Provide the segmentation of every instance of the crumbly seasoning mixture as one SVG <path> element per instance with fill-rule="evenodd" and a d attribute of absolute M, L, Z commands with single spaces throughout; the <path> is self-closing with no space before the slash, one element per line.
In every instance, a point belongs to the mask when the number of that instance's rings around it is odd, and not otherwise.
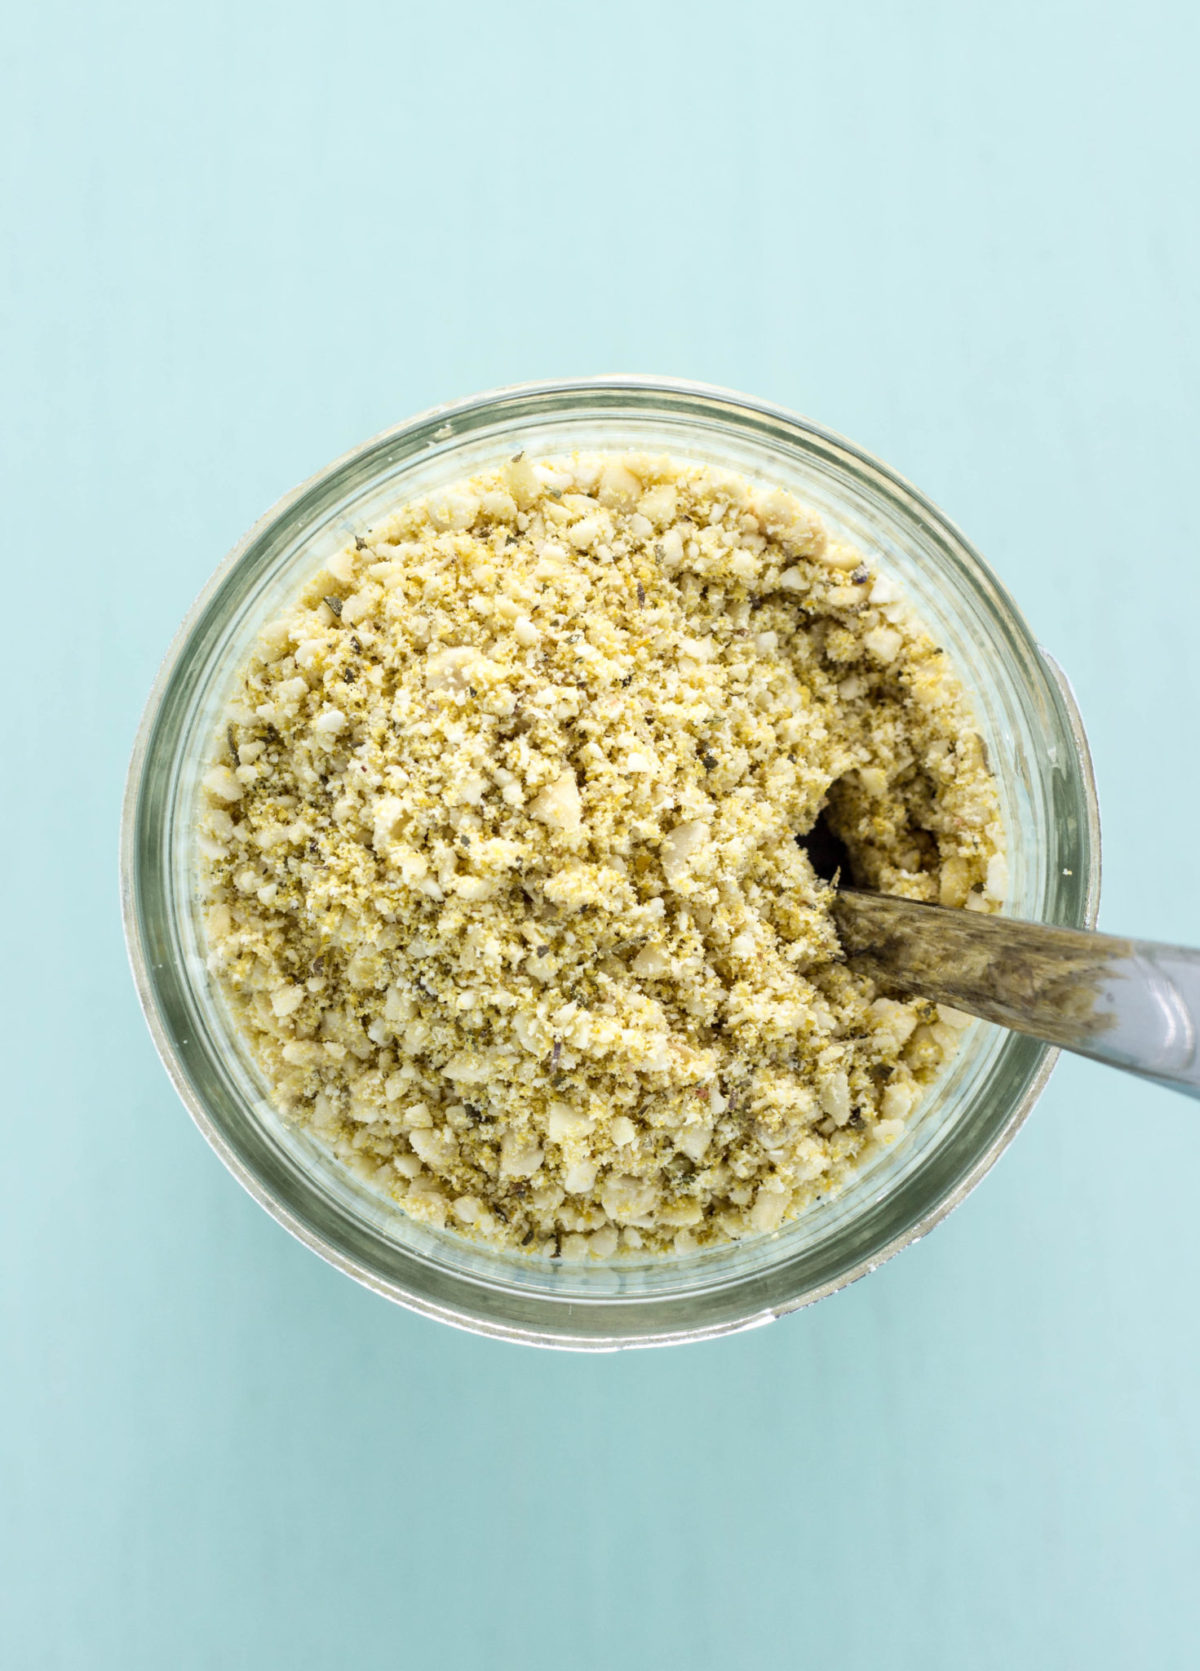
<path fill-rule="evenodd" d="M 283 1109 L 414 1217 L 503 1245 L 573 1259 L 693 1248 L 776 1228 L 813 1198 L 836 1190 L 873 1146 L 896 1138 L 921 1092 L 953 1052 L 964 1017 L 918 1001 L 893 1001 L 841 962 L 827 891 L 798 842 L 825 803 L 865 882 L 890 892 L 990 911 L 1005 891 L 1003 837 L 995 788 L 960 685 L 887 578 L 786 493 L 673 459 L 602 455 L 534 462 L 520 455 L 502 468 L 407 505 L 338 554 L 261 638 L 240 674 L 205 788 L 200 840 L 209 964 Z"/>

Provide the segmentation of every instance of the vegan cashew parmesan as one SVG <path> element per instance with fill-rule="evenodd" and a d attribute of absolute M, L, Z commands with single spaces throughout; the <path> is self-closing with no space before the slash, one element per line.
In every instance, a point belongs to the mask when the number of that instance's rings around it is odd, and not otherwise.
<path fill-rule="evenodd" d="M 963 1017 L 918 1001 L 894 1002 L 842 961 L 823 883 L 798 842 L 824 807 L 868 886 L 987 911 L 1004 895 L 1003 833 L 986 755 L 960 684 L 889 578 L 785 492 L 680 460 L 609 454 L 534 462 L 524 456 L 399 509 L 337 553 L 259 640 L 237 677 L 203 786 L 202 893 L 209 966 L 282 1111 L 414 1218 L 502 1246 L 570 1259 L 681 1251 L 775 1229 L 816 1197 L 835 1192 L 873 1147 L 891 1142 L 955 1047 Z"/>

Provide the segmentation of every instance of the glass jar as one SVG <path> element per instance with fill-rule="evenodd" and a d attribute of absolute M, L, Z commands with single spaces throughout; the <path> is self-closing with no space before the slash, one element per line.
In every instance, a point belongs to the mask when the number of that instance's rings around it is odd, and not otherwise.
<path fill-rule="evenodd" d="M 767 479 L 794 492 L 900 582 L 968 685 L 997 780 L 1008 839 L 1010 914 L 1078 927 L 1094 922 L 1099 878 L 1098 818 L 1088 751 L 1069 688 L 981 558 L 935 507 L 878 461 L 807 420 L 741 395 L 662 379 L 622 377 L 513 387 L 439 408 L 362 444 L 283 498 L 234 549 L 199 597 L 170 649 L 150 698 L 133 753 L 123 814 L 122 895 L 129 954 L 146 1019 L 175 1086 L 206 1138 L 247 1190 L 301 1241 L 365 1285 L 424 1314 L 486 1334 L 537 1344 L 593 1350 L 699 1339 L 767 1322 L 850 1283 L 920 1236 L 962 1200 L 1012 1138 L 1044 1087 L 1056 1053 L 1034 1040 L 977 1022 L 897 1143 L 864 1166 L 839 1196 L 816 1203 L 778 1231 L 687 1255 L 573 1264 L 497 1250 L 416 1222 L 342 1168 L 311 1137 L 281 1119 L 207 972 L 197 907 L 193 842 L 198 785 L 219 715 L 251 640 L 329 556 L 395 505 L 524 450 L 536 456 L 589 448 L 663 451 Z"/>

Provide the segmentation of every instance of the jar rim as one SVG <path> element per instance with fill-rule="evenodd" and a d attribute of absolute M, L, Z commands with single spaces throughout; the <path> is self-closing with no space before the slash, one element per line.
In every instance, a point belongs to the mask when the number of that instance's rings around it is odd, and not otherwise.
<path fill-rule="evenodd" d="M 198 701 L 206 682 L 196 647 L 232 630 L 234 609 L 250 607 L 236 585 L 250 566 L 262 563 L 319 516 L 348 511 L 385 469 L 399 476 L 519 429 L 601 421 L 663 423 L 725 443 L 807 454 L 809 463 L 838 471 L 841 483 L 921 530 L 949 578 L 972 590 L 1036 700 L 1054 775 L 1047 791 L 1055 847 L 1040 915 L 1078 927 L 1094 923 L 1099 887 L 1099 819 L 1087 741 L 1069 685 L 979 553 L 931 501 L 888 466 L 843 437 L 777 405 L 708 385 L 661 377 L 616 375 L 513 385 L 434 407 L 355 446 L 279 499 L 235 545 L 198 596 L 168 650 L 148 699 L 132 752 L 122 813 L 121 892 L 127 949 L 143 1013 L 176 1090 L 206 1139 L 250 1194 L 297 1238 L 354 1279 L 418 1312 L 476 1332 L 543 1346 L 600 1349 L 706 1338 L 763 1323 L 833 1292 L 864 1274 L 925 1233 L 962 1201 L 1011 1141 L 1047 1082 L 1057 1051 L 1016 1035 L 1020 1084 L 974 1154 L 963 1154 L 951 1184 L 901 1211 L 887 1234 L 888 1216 L 820 1281 L 803 1281 L 798 1260 L 786 1255 L 747 1276 L 704 1289 L 622 1296 L 519 1293 L 479 1271 L 441 1269 L 437 1283 L 428 1278 L 438 1259 L 415 1253 L 413 1271 L 383 1269 L 366 1219 L 355 1227 L 353 1211 L 329 1223 L 300 1188 L 287 1189 L 199 1089 L 185 1003 L 204 974 L 181 966 L 176 943 L 158 916 L 170 910 L 171 866 L 172 723 Z"/>

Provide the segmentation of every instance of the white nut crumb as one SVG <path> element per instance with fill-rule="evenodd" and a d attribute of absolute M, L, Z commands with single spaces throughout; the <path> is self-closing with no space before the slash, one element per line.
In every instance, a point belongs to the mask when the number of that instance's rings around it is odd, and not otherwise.
<path fill-rule="evenodd" d="M 863 644 L 867 651 L 881 663 L 889 664 L 895 660 L 903 643 L 902 635 L 894 628 L 881 626 L 875 628 L 863 635 Z"/>
<path fill-rule="evenodd" d="M 243 786 L 229 766 L 220 765 L 212 768 L 204 776 L 203 780 L 204 787 L 224 801 L 231 802 L 239 800 L 243 793 Z"/>
<path fill-rule="evenodd" d="M 532 1137 L 520 1132 L 510 1132 L 505 1134 L 501 1144 L 500 1159 L 500 1176 L 507 1178 L 527 1178 L 537 1172 L 544 1157 L 543 1150 Z"/>
<path fill-rule="evenodd" d="M 593 1256 L 603 1259 L 611 1258 L 617 1251 L 619 1240 L 619 1234 L 615 1226 L 605 1225 L 591 1234 L 590 1241 L 590 1250 Z"/>
<path fill-rule="evenodd" d="M 664 528 L 674 520 L 678 504 L 678 495 L 674 485 L 667 483 L 662 483 L 643 494 L 638 503 L 639 515 L 654 528 Z"/>
<path fill-rule="evenodd" d="M 271 995 L 271 1006 L 274 1014 L 281 1018 L 288 1016 L 295 1012 L 303 1002 L 305 997 L 304 989 L 299 987 L 281 987 Z"/>
<path fill-rule="evenodd" d="M 830 542 L 819 554 L 819 561 L 828 568 L 835 570 L 854 570 L 862 561 L 862 552 L 856 547 L 842 543 Z"/>
<path fill-rule="evenodd" d="M 634 974 L 647 979 L 655 979 L 667 974 L 670 968 L 670 962 L 660 944 L 652 944 L 645 947 L 633 961 L 632 967 Z"/>
<path fill-rule="evenodd" d="M 779 1185 L 774 1179 L 770 1179 L 757 1191 L 750 1215 L 751 1223 L 754 1229 L 761 1232 L 767 1232 L 776 1229 L 782 1221 L 788 1205 L 788 1192 L 785 1186 Z"/>
<path fill-rule="evenodd" d="M 573 771 L 567 768 L 531 804 L 529 810 L 532 816 L 551 828 L 571 833 L 580 829 L 582 811 L 577 781 Z"/>
<path fill-rule="evenodd" d="M 563 1102 L 555 1102 L 550 1105 L 547 1123 L 548 1134 L 553 1141 L 561 1143 L 567 1140 L 584 1137 L 590 1132 L 595 1122 L 593 1117 Z"/>
<path fill-rule="evenodd" d="M 614 462 L 604 466 L 600 474 L 598 492 L 599 502 L 605 506 L 627 509 L 635 504 L 642 492 L 642 485 L 636 475 L 619 463 Z"/>
<path fill-rule="evenodd" d="M 596 1161 L 589 1159 L 582 1159 L 570 1163 L 566 1168 L 563 1175 L 563 1186 L 569 1194 L 585 1194 L 591 1191 L 595 1181 L 598 1168 Z"/>
<path fill-rule="evenodd" d="M 882 1118 L 876 1122 L 874 1129 L 874 1138 L 880 1145 L 889 1146 L 897 1141 L 903 1135 L 905 1128 L 904 1120 L 898 1117 L 893 1118 Z"/>
<path fill-rule="evenodd" d="M 691 863 L 706 844 L 710 833 L 709 825 L 702 820 L 689 820 L 677 825 L 663 841 L 660 851 L 660 858 L 666 879 L 673 887 L 678 885 L 686 875 Z"/>
<path fill-rule="evenodd" d="M 652 1180 L 625 1174 L 612 1174 L 604 1181 L 600 1194 L 605 1211 L 616 1222 L 639 1218 L 649 1213 L 654 1206 L 658 1195 L 657 1187 Z"/>
<path fill-rule="evenodd" d="M 1007 860 L 1003 852 L 996 852 L 990 856 L 987 866 L 985 892 L 988 898 L 995 901 L 1003 901 L 1007 893 L 1009 880 Z"/>
<path fill-rule="evenodd" d="M 839 1126 L 845 1125 L 852 1111 L 850 1091 L 847 1075 L 843 1070 L 837 1070 L 825 1077 L 818 1094 L 818 1101 L 822 1111 L 832 1119 Z"/>

